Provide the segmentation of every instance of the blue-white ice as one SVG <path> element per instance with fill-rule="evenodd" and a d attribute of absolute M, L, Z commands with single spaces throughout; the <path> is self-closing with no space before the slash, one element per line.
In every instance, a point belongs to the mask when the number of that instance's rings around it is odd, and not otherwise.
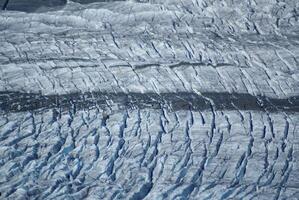
<path fill-rule="evenodd" d="M 0 199 L 149 199 L 266 199 L 299 199 L 299 60 L 299 3 L 295 0 L 251 0 L 245 1 L 223 0 L 177 0 L 119 1 L 81 0 L 71 1 L 9 0 L 5 11 L 0 11 Z M 0 7 L 6 1 L 0 0 Z"/>

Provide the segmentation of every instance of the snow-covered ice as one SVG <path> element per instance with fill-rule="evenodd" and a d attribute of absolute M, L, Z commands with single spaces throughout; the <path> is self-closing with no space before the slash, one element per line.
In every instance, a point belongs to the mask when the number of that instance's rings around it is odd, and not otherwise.
<path fill-rule="evenodd" d="M 299 131 L 298 127 L 299 117 L 299 2 L 295 0 L 250 0 L 246 1 L 222 0 L 132 0 L 125 1 L 81 0 L 68 1 L 64 0 L 0 0 L 0 7 L 7 9 L 0 12 L 0 199 L 229 199 L 299 199 Z"/>

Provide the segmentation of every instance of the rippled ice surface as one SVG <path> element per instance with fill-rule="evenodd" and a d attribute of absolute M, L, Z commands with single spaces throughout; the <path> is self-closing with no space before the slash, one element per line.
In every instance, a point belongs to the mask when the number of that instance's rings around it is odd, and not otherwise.
<path fill-rule="evenodd" d="M 257 1 L 207 0 L 172 0 L 118 1 L 82 0 L 70 1 L 14 0 L 6 1 L 0 0 L 0 5 L 7 10 L 0 12 L 0 199 L 171 199 L 276 199 L 299 200 L 299 114 L 299 26 L 298 19 L 299 5 L 298 1 L 261 0 Z"/>
<path fill-rule="evenodd" d="M 164 109 L 158 110 L 125 110 L 109 113 L 95 109 L 60 114 L 56 111 L 49 111 L 33 114 L 28 112 L 8 115 L 1 118 L 1 194 L 10 198 L 67 199 L 81 199 L 85 197 L 92 199 L 143 199 L 183 199 L 187 198 L 194 199 L 251 199 L 296 199 L 298 195 L 298 130 L 296 126 L 299 120 L 298 115 L 244 111 L 184 111 L 169 112 Z"/>

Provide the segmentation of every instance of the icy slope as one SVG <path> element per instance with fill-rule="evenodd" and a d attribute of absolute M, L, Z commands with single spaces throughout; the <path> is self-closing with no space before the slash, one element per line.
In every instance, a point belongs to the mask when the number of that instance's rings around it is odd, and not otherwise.
<path fill-rule="evenodd" d="M 246 93 L 254 95 L 262 95 L 275 98 L 286 98 L 299 95 L 298 57 L 299 53 L 298 42 L 298 33 L 299 27 L 297 10 L 299 5 L 295 1 L 277 3 L 273 0 L 245 3 L 233 4 L 229 1 L 187 1 L 152 1 L 152 3 L 138 3 L 125 1 L 88 4 L 84 5 L 69 2 L 63 10 L 49 12 L 35 13 L 1 12 L 0 17 L 0 56 L 1 72 L 0 87 L 1 91 L 9 91 L 40 92 L 44 94 L 62 94 L 76 92 L 102 91 L 109 92 L 145 92 L 163 93 L 180 91 L 197 93 L 204 92 L 211 92 Z"/>
<path fill-rule="evenodd" d="M 60 115 L 58 111 L 51 111 L 33 114 L 28 112 L 24 113 L 11 114 L 1 117 L 1 130 L 0 143 L 1 147 L 0 180 L 0 190 L 3 196 L 9 199 L 80 199 L 88 197 L 88 199 L 153 199 L 252 199 L 298 199 L 298 164 L 299 148 L 298 127 L 299 117 L 297 113 L 288 115 L 276 113 L 267 114 L 259 111 L 226 111 L 220 112 L 183 110 L 174 112 L 169 112 L 163 109 L 131 110 L 120 110 L 110 114 L 98 109 L 92 109 L 83 111 L 64 113 Z"/>
<path fill-rule="evenodd" d="M 120 1 L 82 0 L 70 1 L 10 0 L 5 11 L 0 12 L 0 199 L 133 199 L 257 199 L 299 199 L 299 131 L 298 127 L 299 117 L 299 28 L 298 17 L 299 3 L 295 0 L 282 1 L 276 0 L 241 1 L 227 0 L 174 0 Z M 5 1 L 0 1 L 1 7 Z"/>

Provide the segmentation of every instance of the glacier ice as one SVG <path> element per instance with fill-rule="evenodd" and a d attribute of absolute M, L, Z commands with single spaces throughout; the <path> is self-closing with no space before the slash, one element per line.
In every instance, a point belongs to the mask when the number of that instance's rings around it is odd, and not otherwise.
<path fill-rule="evenodd" d="M 228 199 L 299 199 L 299 128 L 299 36 L 299 3 L 295 0 L 251 0 L 245 1 L 223 0 L 130 0 L 126 1 L 82 0 L 67 1 L 63 0 L 11 0 L 4 6 L 6 1 L 0 0 L 0 6 L 5 9 L 0 12 L 0 199 Z"/>

